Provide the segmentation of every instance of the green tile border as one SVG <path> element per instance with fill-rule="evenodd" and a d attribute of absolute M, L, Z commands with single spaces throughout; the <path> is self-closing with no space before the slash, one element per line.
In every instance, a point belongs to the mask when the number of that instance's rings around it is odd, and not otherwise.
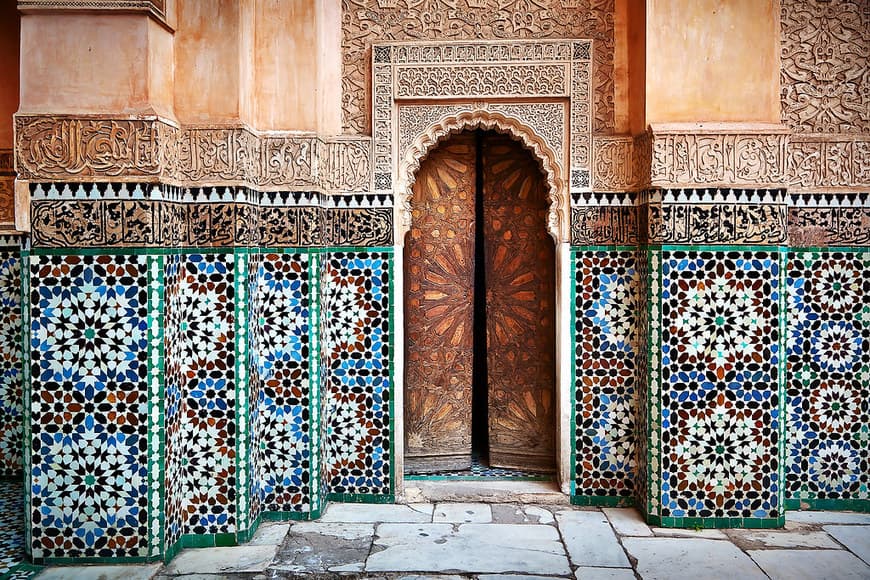
<path fill-rule="evenodd" d="M 870 499 L 839 499 L 817 498 L 790 498 L 785 500 L 785 511 L 851 511 L 863 513 L 870 513 Z"/>
<path fill-rule="evenodd" d="M 671 528 L 706 529 L 721 529 L 734 528 L 757 529 L 782 528 L 785 523 L 785 517 L 772 518 L 712 517 L 676 517 L 648 515 L 646 519 L 649 525 Z"/>
<path fill-rule="evenodd" d="M 577 495 L 577 479 L 578 475 L 577 468 L 577 403 L 576 399 L 577 385 L 577 332 L 576 328 L 577 312 L 576 302 L 577 296 L 577 284 L 576 280 L 577 264 L 577 257 L 582 253 L 590 251 L 597 251 L 598 246 L 591 246 L 587 248 L 571 247 L 569 253 L 570 268 L 569 277 L 570 291 L 569 295 L 570 305 L 569 331 L 571 336 L 570 342 L 571 346 L 570 358 L 571 372 L 571 379 L 569 391 L 570 410 L 569 419 L 570 454 L 569 459 L 569 500 L 572 504 L 581 497 Z"/>
<path fill-rule="evenodd" d="M 571 505 L 589 507 L 635 507 L 637 503 L 635 496 L 580 496 L 572 495 L 570 498 Z"/>

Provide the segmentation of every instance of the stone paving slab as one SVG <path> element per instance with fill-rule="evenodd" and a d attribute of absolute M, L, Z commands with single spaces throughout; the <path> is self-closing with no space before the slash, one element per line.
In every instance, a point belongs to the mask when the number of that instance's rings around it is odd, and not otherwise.
<path fill-rule="evenodd" d="M 155 576 L 163 565 L 159 563 L 144 565 L 88 566 L 75 566 L 51 567 L 44 570 L 35 577 L 42 580 L 149 580 Z"/>
<path fill-rule="evenodd" d="M 219 574 L 253 572 L 261 572 L 269 566 L 275 556 L 278 547 L 274 545 L 257 546 L 220 547 L 203 549 L 185 549 L 161 572 L 166 575 L 201 574 Z"/>
<path fill-rule="evenodd" d="M 319 522 L 360 523 L 370 522 L 411 523 L 426 523 L 431 522 L 434 505 L 430 503 L 404 504 L 366 504 L 334 503 L 329 505 Z"/>
<path fill-rule="evenodd" d="M 810 511 L 787 511 L 786 520 L 795 523 L 824 524 L 857 524 L 870 525 L 870 514 L 850 512 Z"/>
<path fill-rule="evenodd" d="M 575 573 L 576 580 L 636 580 L 635 574 L 631 568 L 606 568 L 584 567 L 579 567 Z"/>
<path fill-rule="evenodd" d="M 766 580 L 765 576 L 751 558 L 731 543 L 726 541 L 679 538 L 641 538 L 625 537 L 622 544 L 629 554 L 637 560 L 636 571 L 646 580 L 695 580 L 700 579 L 711 580 L 715 579 Z"/>
<path fill-rule="evenodd" d="M 375 528 L 374 523 L 336 523 L 312 521 L 293 524 L 285 541 L 279 549 L 270 569 L 281 572 L 360 572 L 364 570 L 365 561 L 371 550 Z"/>
<path fill-rule="evenodd" d="M 617 534 L 625 536 L 653 536 L 653 533 L 649 526 L 644 522 L 638 510 L 631 508 L 603 508 L 602 510 L 605 514 L 611 525 Z"/>
<path fill-rule="evenodd" d="M 252 538 L 246 545 L 277 545 L 282 543 L 291 525 L 285 522 L 262 522 Z"/>
<path fill-rule="evenodd" d="M 704 529 L 698 530 L 679 528 L 667 528 L 653 527 L 652 530 L 655 536 L 660 537 L 687 538 L 705 539 L 724 540 L 728 539 L 726 535 L 722 530 L 716 529 Z"/>
<path fill-rule="evenodd" d="M 862 559 L 865 563 L 870 564 L 870 526 L 830 525 L 822 528 L 858 557 Z"/>
<path fill-rule="evenodd" d="M 750 551 L 749 554 L 772 580 L 865 580 L 870 577 L 870 567 L 853 554 L 843 550 L 762 550 L 760 551 Z"/>
<path fill-rule="evenodd" d="M 387 523 L 378 526 L 373 552 L 367 560 L 366 571 L 415 571 L 481 573 L 532 573 L 548 575 L 569 575 L 571 570 L 557 531 L 554 527 L 539 525 L 485 524 L 461 524 L 455 530 L 452 524 L 401 524 Z"/>
<path fill-rule="evenodd" d="M 472 503 L 438 503 L 434 509 L 432 523 L 491 523 L 493 518 L 490 504 Z"/>
<path fill-rule="evenodd" d="M 552 511 L 544 507 L 531 505 L 527 506 L 512 504 L 491 504 L 493 523 L 520 524 L 549 524 L 556 523 Z"/>
<path fill-rule="evenodd" d="M 741 548 L 745 550 L 767 548 L 793 548 L 816 549 L 841 549 L 840 545 L 830 536 L 826 532 L 801 530 L 789 531 L 731 529 L 726 534 Z"/>
<path fill-rule="evenodd" d="M 629 567 L 630 564 L 611 527 L 603 513 L 596 511 L 565 511 L 557 512 L 556 517 L 566 548 L 574 565 L 590 567 Z"/>

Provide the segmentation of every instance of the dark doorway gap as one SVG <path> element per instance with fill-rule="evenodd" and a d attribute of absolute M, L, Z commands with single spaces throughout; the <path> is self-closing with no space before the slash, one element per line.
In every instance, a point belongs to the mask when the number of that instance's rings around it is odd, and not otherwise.
<path fill-rule="evenodd" d="M 485 242 L 483 223 L 484 202 L 483 198 L 484 184 L 483 151 L 484 131 L 476 130 L 475 134 L 476 148 L 475 219 L 474 280 L 473 335 L 472 404 L 472 454 L 485 461 L 488 459 L 488 398 L 486 289 Z"/>

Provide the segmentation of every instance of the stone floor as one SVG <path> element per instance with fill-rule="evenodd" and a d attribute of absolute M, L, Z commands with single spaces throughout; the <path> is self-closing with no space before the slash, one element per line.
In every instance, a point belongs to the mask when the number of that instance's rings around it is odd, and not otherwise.
<path fill-rule="evenodd" d="M 785 530 L 679 530 L 648 527 L 634 509 L 598 509 L 563 506 L 463 503 L 424 503 L 403 505 L 332 504 L 319 522 L 264 523 L 250 544 L 238 547 L 184 550 L 170 565 L 64 568 L 46 568 L 39 579 L 193 580 L 299 578 L 408 579 L 440 578 L 515 579 L 572 578 L 583 579 L 781 579 L 870 579 L 870 515 L 844 512 L 790 512 Z"/>

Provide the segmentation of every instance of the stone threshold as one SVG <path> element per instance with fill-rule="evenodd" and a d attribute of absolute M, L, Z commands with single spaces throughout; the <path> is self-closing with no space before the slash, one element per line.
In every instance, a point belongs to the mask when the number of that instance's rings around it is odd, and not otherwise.
<path fill-rule="evenodd" d="M 570 499 L 568 495 L 561 492 L 556 483 L 551 481 L 510 481 L 488 480 L 482 478 L 480 481 L 420 480 L 405 480 L 404 485 L 404 493 L 396 499 L 398 503 L 466 502 L 489 503 L 510 503 L 560 505 L 569 505 Z"/>

